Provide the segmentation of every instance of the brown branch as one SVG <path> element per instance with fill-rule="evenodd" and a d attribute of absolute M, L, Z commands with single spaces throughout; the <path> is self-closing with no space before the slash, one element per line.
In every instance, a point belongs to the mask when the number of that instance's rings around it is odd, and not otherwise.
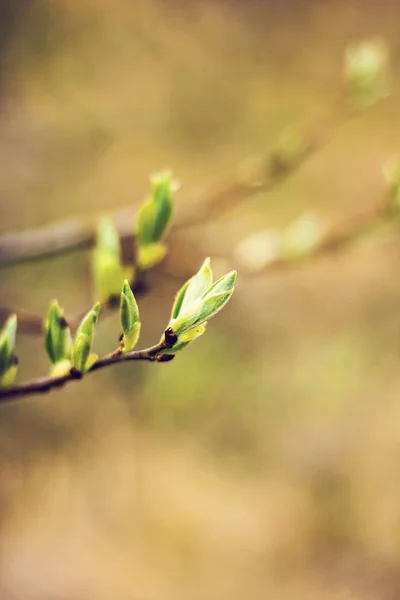
<path fill-rule="evenodd" d="M 83 378 L 83 375 L 72 368 L 68 373 L 60 376 L 50 376 L 42 378 L 23 384 L 12 386 L 6 389 L 0 389 L 0 402 L 6 402 L 17 398 L 40 393 L 45 393 L 53 389 L 62 387 L 66 384 L 72 381 L 77 381 Z M 160 362 L 173 359 L 174 355 L 163 355 L 162 351 L 169 347 L 164 341 L 147 349 L 124 353 L 119 349 L 100 358 L 94 363 L 88 373 L 122 362 L 143 360 L 153 362 L 155 361 Z"/>
<path fill-rule="evenodd" d="M 256 194 L 273 188 L 290 174 L 295 172 L 306 160 L 326 145 L 336 130 L 357 113 L 351 112 L 342 97 L 334 105 L 329 116 L 308 128 L 297 136 L 301 145 L 295 153 L 288 153 L 285 148 L 273 150 L 269 155 L 257 159 L 250 165 L 240 167 L 237 173 L 227 181 L 211 188 L 189 199 L 184 203 L 181 211 L 176 215 L 172 229 L 182 229 L 203 224 L 217 217 Z M 68 253 L 81 249 L 92 247 L 95 241 L 97 214 L 85 217 L 74 218 L 64 221 L 60 221 L 38 228 L 7 234 L 0 236 L 0 266 L 44 258 L 63 253 Z M 136 206 L 129 205 L 112 214 L 122 241 L 132 239 L 133 222 Z"/>
<path fill-rule="evenodd" d="M 298 257 L 277 257 L 259 269 L 247 270 L 249 274 L 256 276 L 268 272 L 281 271 L 292 268 L 323 256 L 336 253 L 345 249 L 368 232 L 372 231 L 384 223 L 389 223 L 399 217 L 397 212 L 388 210 L 386 197 L 378 206 L 368 211 L 350 216 L 332 229 L 308 252 Z M 13 314 L 17 314 L 19 330 L 29 334 L 43 334 L 43 316 L 21 309 L 14 309 L 10 307 L 0 307 L 0 323 Z M 140 297 L 147 290 L 143 272 L 132 287 L 136 297 Z M 68 319 L 69 327 L 74 331 L 87 311 Z M 104 308 L 109 309 L 102 312 L 102 318 L 111 312 L 119 303 L 119 299 L 114 298 Z M 246 273 L 246 268 L 242 266 L 241 271 Z"/>

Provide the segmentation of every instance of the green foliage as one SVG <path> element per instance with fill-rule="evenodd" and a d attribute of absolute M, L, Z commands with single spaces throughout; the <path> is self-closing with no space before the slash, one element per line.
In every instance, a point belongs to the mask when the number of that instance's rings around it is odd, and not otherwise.
<path fill-rule="evenodd" d="M 121 293 L 120 300 L 120 317 L 123 334 L 121 345 L 123 352 L 127 352 L 133 350 L 136 345 L 140 335 L 141 324 L 139 317 L 139 310 L 133 293 L 127 280 L 125 280 Z"/>
<path fill-rule="evenodd" d="M 235 253 L 239 260 L 250 270 L 257 271 L 276 261 L 292 261 L 300 259 L 312 253 L 324 237 L 326 233 L 326 226 L 322 220 L 315 215 L 311 214 L 304 214 L 281 232 L 273 230 L 265 230 L 254 233 L 242 240 L 235 249 Z"/>
<path fill-rule="evenodd" d="M 44 333 L 46 351 L 52 365 L 52 373 L 59 373 L 63 371 L 67 372 L 71 366 L 72 340 L 70 329 L 66 320 L 63 309 L 59 306 L 57 301 L 53 300 L 50 305 L 47 317 L 45 323 L 45 335 Z"/>
<path fill-rule="evenodd" d="M 127 269 L 121 265 L 121 248 L 119 236 L 113 221 L 105 216 L 98 223 L 96 245 L 92 259 L 93 273 L 96 292 L 102 302 L 108 302 L 118 294 L 120 298 L 120 319 L 122 330 L 119 347 L 99 361 L 98 356 L 92 352 L 94 334 L 101 305 L 98 301 L 80 322 L 73 340 L 64 312 L 56 300 L 51 301 L 44 326 L 44 336 L 45 348 L 51 364 L 51 376 L 26 385 L 16 391 L 19 395 L 48 390 L 73 378 L 78 378 L 92 369 L 96 362 L 98 368 L 123 360 L 144 360 L 166 362 L 173 359 L 175 354 L 185 348 L 205 332 L 207 321 L 223 308 L 232 295 L 237 271 L 232 271 L 214 282 L 209 257 L 205 261 L 197 273 L 186 282 L 178 292 L 173 305 L 170 321 L 158 344 L 145 350 L 134 352 L 141 330 L 141 325 L 138 306 L 126 274 Z M 166 232 L 172 212 L 173 196 L 176 186 L 170 173 L 165 172 L 154 177 L 152 195 L 141 208 L 138 215 L 136 237 L 137 243 L 136 264 L 128 270 L 130 279 L 136 266 L 142 269 L 149 268 L 161 260 L 166 252 L 166 248 L 160 241 Z M 13 354 L 17 320 L 15 314 L 6 323 L 0 337 L 0 387 L 10 387 L 16 372 L 16 360 Z M 12 395 L 12 388 L 5 393 Z"/>
<path fill-rule="evenodd" d="M 13 315 L 8 318 L 0 333 L 0 388 L 8 387 L 14 380 L 17 370 L 17 362 L 14 354 L 15 340 L 17 328 L 17 315 Z"/>
<path fill-rule="evenodd" d="M 132 266 L 127 267 L 121 264 L 121 246 L 117 230 L 114 223 L 110 217 L 103 217 L 98 221 L 96 244 L 92 258 L 92 264 L 95 293 L 96 297 L 102 302 L 107 302 L 112 298 L 119 295 L 122 283 L 126 278 L 133 282 L 135 270 Z"/>
<path fill-rule="evenodd" d="M 316 215 L 310 214 L 304 214 L 287 228 L 283 233 L 280 240 L 279 249 L 279 258 L 288 260 L 301 258 L 311 253 L 323 237 L 325 233 L 325 228 L 323 223 Z"/>
<path fill-rule="evenodd" d="M 84 316 L 77 330 L 75 337 L 73 346 L 72 361 L 73 366 L 76 371 L 83 374 L 88 371 L 97 359 L 97 355 L 91 353 L 95 327 L 97 322 L 100 309 L 100 303 L 96 303 L 94 307 Z"/>
<path fill-rule="evenodd" d="M 197 273 L 182 286 L 177 295 L 173 306 L 171 316 L 164 338 L 168 342 L 166 333 L 170 331 L 177 339 L 167 351 L 171 353 L 177 352 L 202 335 L 205 330 L 206 322 L 224 307 L 232 295 L 236 278 L 236 271 L 232 271 L 212 284 L 213 277 L 209 259 L 207 258 Z"/>
<path fill-rule="evenodd" d="M 159 263 L 164 257 L 166 253 L 166 247 L 159 241 L 164 237 L 169 225 L 173 210 L 174 192 L 178 189 L 178 185 L 168 170 L 154 175 L 151 179 L 152 187 L 152 193 L 145 203 L 140 208 L 136 218 L 137 263 L 140 269 L 147 269 L 152 267 Z"/>
<path fill-rule="evenodd" d="M 388 49 L 386 43 L 382 40 L 368 40 L 348 46 L 345 55 L 344 77 L 347 88 L 349 101 L 354 108 L 359 109 L 371 106 L 378 102 L 388 94 L 387 72 L 388 54 Z"/>

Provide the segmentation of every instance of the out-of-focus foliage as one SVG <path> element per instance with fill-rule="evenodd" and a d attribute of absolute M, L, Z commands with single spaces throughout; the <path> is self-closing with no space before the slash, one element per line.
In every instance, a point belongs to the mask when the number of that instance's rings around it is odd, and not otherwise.
<path fill-rule="evenodd" d="M 399 242 L 394 238 L 263 277 L 240 277 L 234 298 L 201 342 L 167 365 L 124 365 L 44 397 L 2 406 L 0 424 L 1 598 L 136 599 L 226 599 L 391 600 L 400 596 L 400 488 L 398 484 L 400 425 L 399 323 L 400 315 Z M 188 191 L 224 178 L 244 156 L 274 148 L 282 130 L 320 117 L 342 89 L 342 58 L 345 47 L 372 35 L 384 38 L 397 65 L 399 8 L 396 0 L 340 2 L 332 1 L 211 2 L 33 1 L 8 3 L 13 19 L 2 19 L 0 146 L 1 160 L 0 229 L 3 233 L 95 211 L 99 215 L 146 196 L 148 173 L 171 165 Z M 140 302 L 143 346 L 157 337 L 167 321 L 175 293 L 206 255 L 219 256 L 258 231 L 285 232 L 302 214 L 323 214 L 330 223 L 374 207 L 385 191 L 380 168 L 400 147 L 399 82 L 394 68 L 392 96 L 337 132 L 334 140 L 287 181 L 208 226 L 181 232 L 169 243 L 168 266 L 174 278 L 151 272 L 147 281 L 151 291 Z M 44 314 L 55 292 L 67 315 L 91 305 L 89 289 L 90 258 L 84 253 L 0 271 L 0 303 L 26 307 Z M 20 359 L 32 376 L 49 368 L 41 341 L 22 337 Z M 116 344 L 117 316 L 98 325 L 99 353 Z M 176 208 L 192 214 L 198 209 L 189 193 Z M 217 278 L 235 266 L 212 260 Z M 303 148 L 293 140 L 294 156 Z"/>

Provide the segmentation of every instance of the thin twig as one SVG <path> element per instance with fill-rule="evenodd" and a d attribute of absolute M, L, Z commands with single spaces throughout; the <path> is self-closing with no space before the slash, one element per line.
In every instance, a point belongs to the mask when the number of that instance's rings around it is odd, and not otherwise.
<path fill-rule="evenodd" d="M 50 376 L 42 378 L 23 384 L 12 386 L 6 389 L 0 390 L 0 402 L 4 402 L 25 396 L 41 393 L 45 393 L 53 389 L 63 387 L 66 383 L 82 379 L 83 375 L 72 368 L 68 373 L 60 376 Z M 143 350 L 135 351 L 124 353 L 119 349 L 100 358 L 93 364 L 88 373 L 122 362 L 143 360 L 153 362 L 155 361 L 162 362 L 162 351 L 169 347 L 164 341 L 158 344 Z M 174 355 L 167 355 L 169 360 Z"/>
<path fill-rule="evenodd" d="M 399 217 L 399 213 L 388 210 L 387 205 L 382 203 L 381 205 L 369 211 L 355 215 L 349 218 L 330 231 L 308 251 L 298 257 L 278 257 L 269 262 L 262 268 L 252 270 L 252 274 L 256 276 L 267 272 L 278 271 L 292 268 L 323 256 L 332 255 L 349 247 L 362 237 L 371 232 L 383 224 L 392 222 Z"/>

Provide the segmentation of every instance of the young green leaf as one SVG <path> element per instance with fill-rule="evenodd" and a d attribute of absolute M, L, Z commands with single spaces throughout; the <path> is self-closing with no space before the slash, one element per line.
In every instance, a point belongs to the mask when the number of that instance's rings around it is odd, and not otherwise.
<path fill-rule="evenodd" d="M 92 263 L 94 287 L 96 297 L 100 298 L 100 301 L 105 303 L 111 298 L 119 295 L 122 284 L 125 279 L 134 280 L 135 270 L 133 266 L 122 266 L 118 260 L 111 256 L 102 252 L 94 251 L 92 258 Z"/>
<path fill-rule="evenodd" d="M 197 273 L 186 282 L 180 289 L 176 295 L 171 314 L 171 319 L 176 319 L 178 316 L 190 303 L 199 298 L 209 289 L 212 283 L 212 272 L 209 258 L 207 258 Z"/>
<path fill-rule="evenodd" d="M 191 302 L 185 309 L 181 311 L 176 319 L 172 319 L 169 324 L 173 332 L 177 335 L 179 339 L 182 334 L 188 331 L 192 328 L 203 323 L 211 318 L 221 310 L 229 300 L 234 290 L 234 284 L 236 277 L 236 272 L 232 271 L 216 282 L 217 286 L 212 286 L 209 291 L 200 298 Z"/>
<path fill-rule="evenodd" d="M 72 360 L 73 367 L 80 373 L 84 373 L 91 367 L 94 362 L 89 359 L 92 357 L 91 352 L 95 326 L 97 322 L 100 309 L 100 303 L 96 303 L 96 305 L 85 315 L 80 324 L 76 333 L 73 347 Z"/>
<path fill-rule="evenodd" d="M 152 192 L 150 196 L 143 204 L 140 208 L 136 218 L 136 225 L 137 245 L 139 249 L 148 246 L 154 246 L 158 247 L 158 243 L 166 233 L 172 214 L 174 198 L 174 193 L 178 187 L 170 172 L 166 171 L 154 175 L 151 179 L 152 187 Z M 143 268 L 148 268 L 149 260 L 143 260 Z M 155 249 L 152 254 L 155 254 Z"/>
<path fill-rule="evenodd" d="M 189 284 L 182 302 L 180 312 L 184 311 L 186 307 L 190 305 L 191 302 L 201 297 L 211 288 L 213 276 L 210 264 L 210 259 L 207 258 L 197 273 L 189 280 Z"/>
<path fill-rule="evenodd" d="M 108 217 L 103 217 L 98 221 L 96 244 L 92 257 L 92 266 L 95 294 L 102 302 L 106 302 L 114 296 L 118 297 L 123 281 L 127 278 L 132 281 L 134 276 L 134 268 L 122 265 L 121 258 L 121 245 L 117 229 L 112 219 Z"/>
<path fill-rule="evenodd" d="M 133 293 L 127 280 L 125 280 L 121 293 L 120 304 L 120 316 L 123 333 L 123 342 L 122 346 L 124 353 L 133 350 L 139 338 L 141 325 L 139 318 L 139 310 Z"/>
<path fill-rule="evenodd" d="M 171 315 L 171 319 L 176 319 L 179 314 L 181 310 L 186 293 L 190 283 L 190 278 L 180 289 L 177 294 L 174 302 Z"/>
<path fill-rule="evenodd" d="M 101 304 L 98 301 L 93 307 L 83 318 L 77 330 L 76 335 L 84 334 L 92 340 L 94 332 L 94 328 L 97 322 Z"/>
<path fill-rule="evenodd" d="M 54 299 L 50 305 L 45 325 L 45 347 L 51 363 L 54 365 L 59 362 L 66 359 L 69 360 L 71 355 L 72 347 L 72 340 L 70 330 L 66 321 L 63 309 L 58 304 Z"/>
<path fill-rule="evenodd" d="M 96 249 L 119 260 L 121 251 L 120 246 L 120 241 L 117 229 L 112 219 L 108 216 L 104 216 L 98 220 L 97 228 Z"/>
<path fill-rule="evenodd" d="M 136 221 L 137 237 L 138 246 L 140 247 L 149 245 L 154 242 L 154 237 L 153 233 L 154 229 L 155 212 L 155 208 L 154 203 L 151 198 L 145 202 L 141 206 L 137 215 Z"/>
<path fill-rule="evenodd" d="M 237 275 L 237 271 L 231 271 L 217 280 L 212 286 L 210 286 L 202 296 L 202 298 L 207 298 L 213 295 L 231 291 L 233 292 L 233 288 L 236 280 Z"/>
<path fill-rule="evenodd" d="M 173 195 L 176 188 L 176 184 L 174 181 L 170 172 L 166 171 L 154 175 L 151 179 L 153 187 L 153 200 L 155 207 L 153 229 L 153 241 L 159 241 L 164 235 L 169 224 L 172 213 L 173 205 Z"/>

